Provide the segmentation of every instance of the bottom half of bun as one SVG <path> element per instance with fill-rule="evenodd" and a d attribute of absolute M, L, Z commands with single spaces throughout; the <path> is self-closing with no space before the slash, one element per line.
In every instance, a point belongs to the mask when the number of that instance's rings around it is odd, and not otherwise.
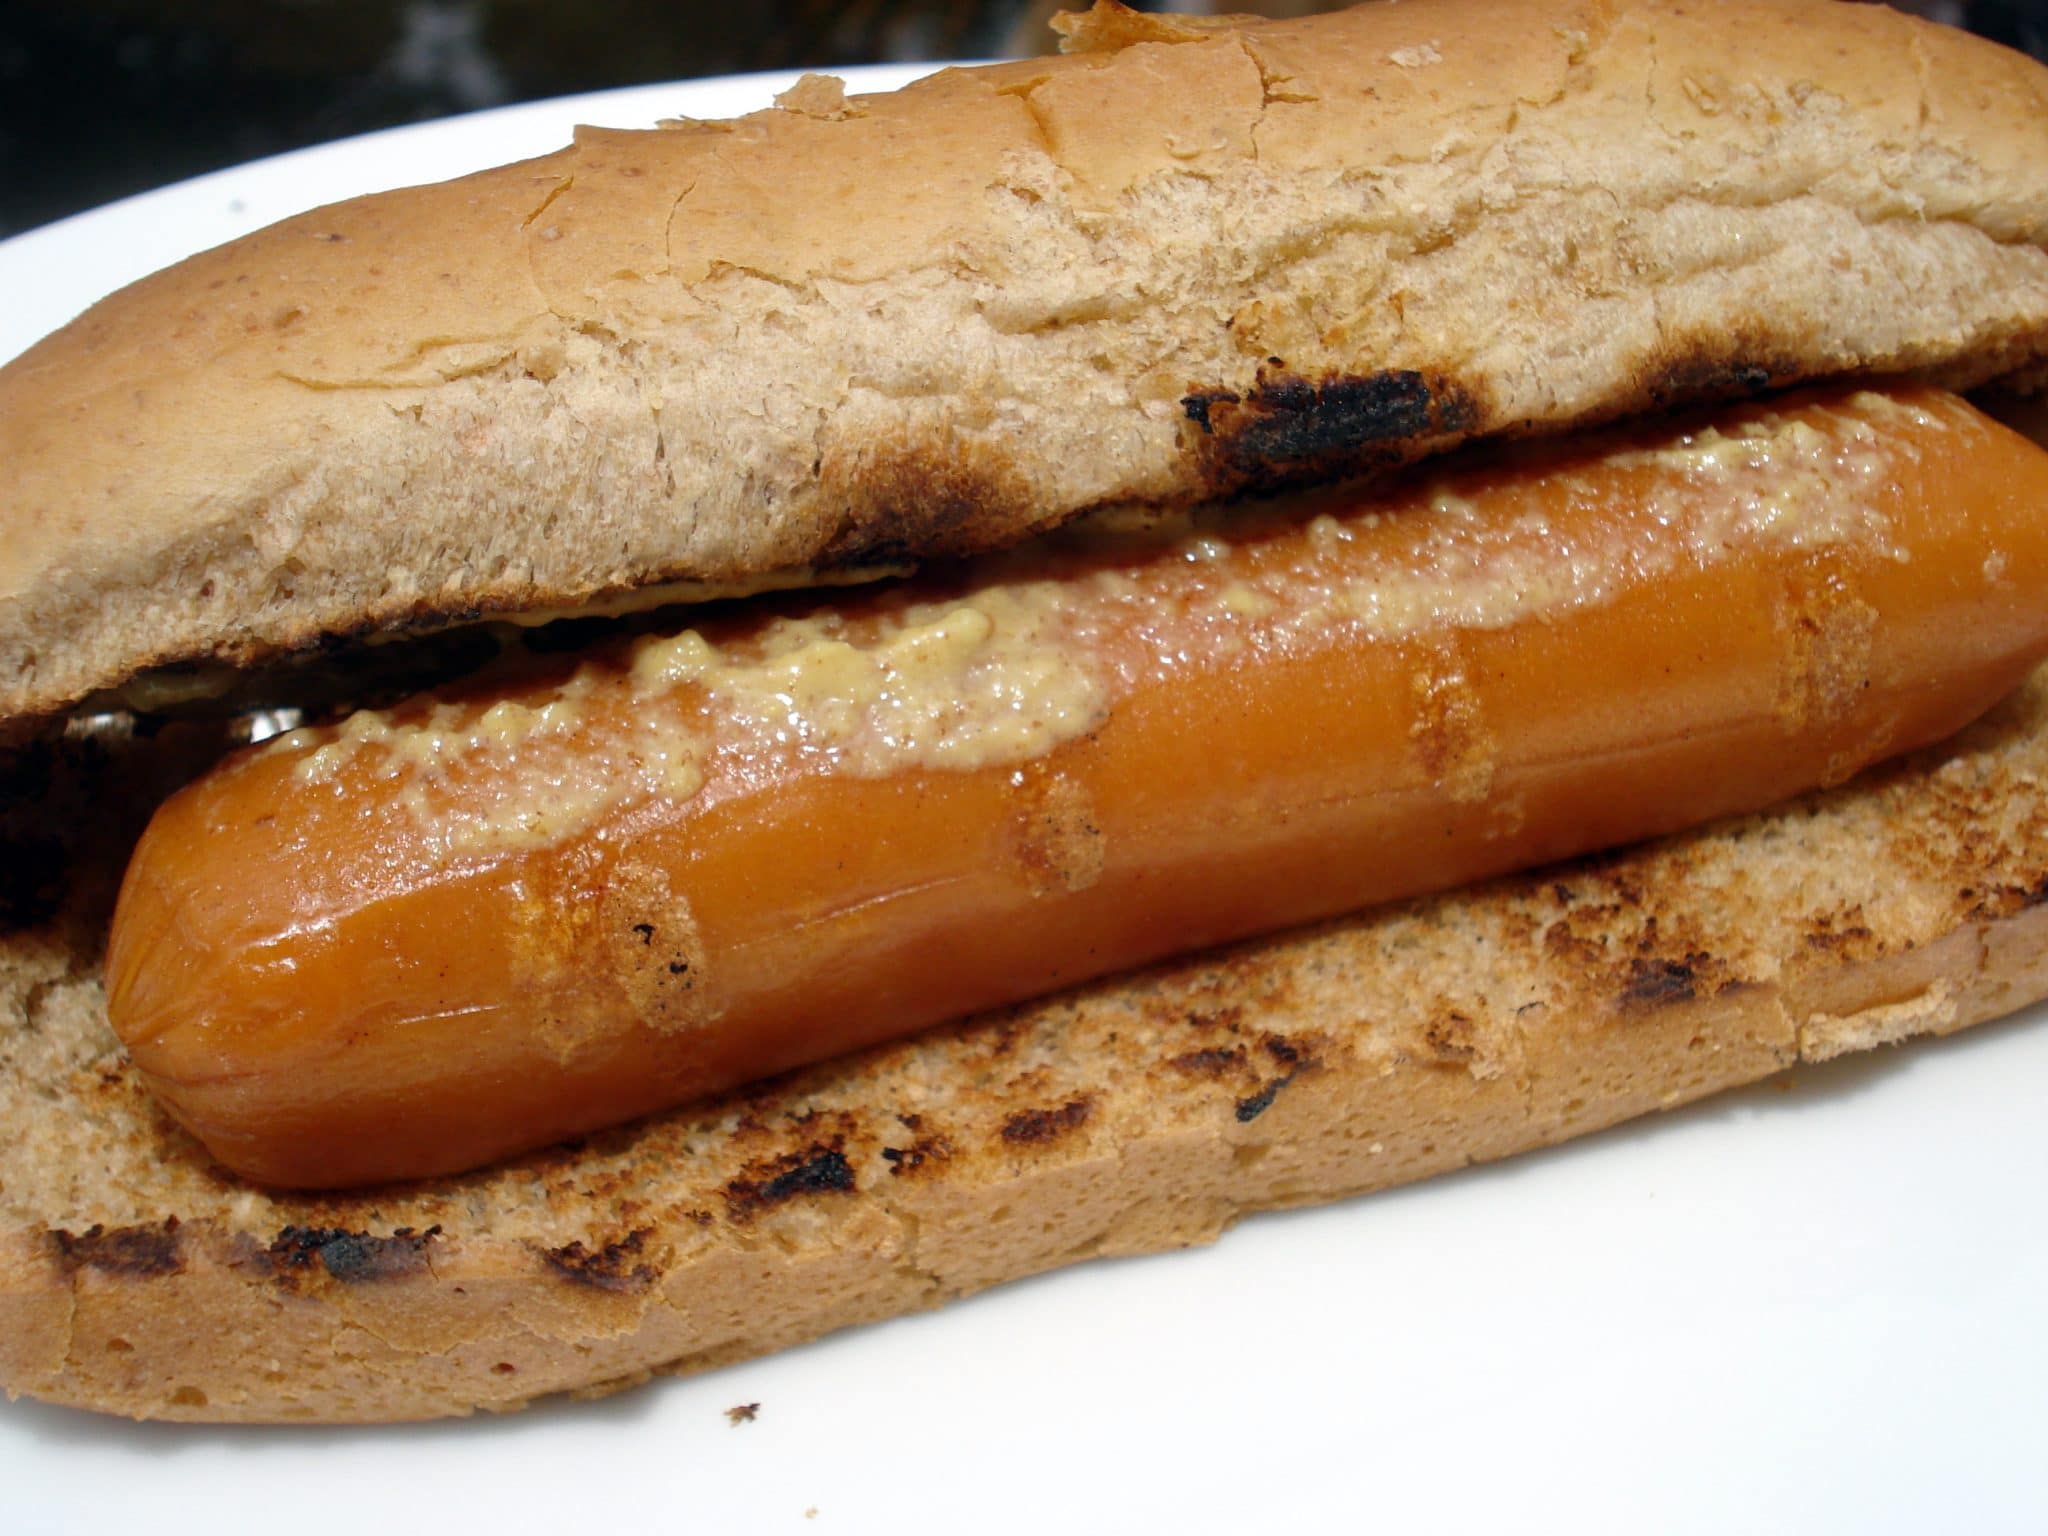
<path fill-rule="evenodd" d="M 346 1194 L 274 1195 L 227 1176 L 153 1106 L 107 1029 L 98 954 L 122 839 L 69 853 L 47 909 L 0 941 L 0 1385 L 12 1393 L 139 1417 L 232 1421 L 376 1421 L 461 1414 L 727 1363 L 1087 1258 L 1206 1243 L 1247 1212 L 1333 1200 L 1551 1143 L 1812 1061 L 1969 1026 L 2048 994 L 2048 670 L 1955 741 L 1786 807 L 1665 841 L 1178 962 L 940 1031 L 456 1179 Z"/>

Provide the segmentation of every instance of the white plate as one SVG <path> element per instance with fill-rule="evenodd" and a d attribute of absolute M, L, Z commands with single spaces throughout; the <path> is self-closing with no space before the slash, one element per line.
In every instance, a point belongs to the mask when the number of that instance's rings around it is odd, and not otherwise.
<path fill-rule="evenodd" d="M 1087 1266 L 712 1375 L 507 1418 L 384 1430 L 238 1430 L 132 1425 L 33 1404 L 0 1405 L 0 1531 L 101 1530 L 142 1519 L 154 1533 L 269 1527 L 290 1531 L 604 1529 L 833 1532 L 1565 1529 L 1580 1532 L 2048 1531 L 2048 1018 L 1819 1068 L 1548 1153 L 1319 1211 L 1250 1220 L 1208 1251 Z M 642 124 L 662 115 L 721 116 L 763 104 L 791 78 L 763 76 L 603 93 L 375 135 L 197 179 L 0 243 L 0 356 L 10 355 L 108 289 L 171 259 L 322 201 L 551 149 L 576 121 Z M 900 83 L 901 69 L 851 72 L 865 89 Z M 752 1401 L 759 1418 L 730 1426 L 723 1410 Z"/>

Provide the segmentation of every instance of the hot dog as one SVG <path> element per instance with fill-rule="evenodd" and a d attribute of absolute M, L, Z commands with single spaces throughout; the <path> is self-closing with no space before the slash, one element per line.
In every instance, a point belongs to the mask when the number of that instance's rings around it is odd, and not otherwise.
<path fill-rule="evenodd" d="M 1943 736 L 2007 695 L 2041 653 L 2042 453 L 1937 387 L 2032 389 L 2048 364 L 2048 91 L 2027 63 L 1862 6 L 1437 1 L 1291 24 L 1139 17 L 1111 4 L 1064 23 L 1076 57 L 944 74 L 899 96 L 851 100 L 818 80 L 743 121 L 585 134 L 560 156 L 308 214 L 137 285 L 0 372 L 0 731 L 29 742 L 22 819 L 54 803 L 77 881 L 5 885 L 6 1092 L 26 1133 L 0 1159 L 16 1223 L 0 1253 L 0 1372 L 46 1396 L 177 1416 L 417 1416 L 765 1348 L 1079 1255 L 1199 1240 L 1242 1209 L 1327 1197 L 1550 1141 L 1810 1058 L 1988 1018 L 2040 994 L 2034 693 L 1960 744 L 1785 811 L 1555 875 L 1473 887 L 1486 875 L 1764 805 Z M 101 969 L 120 820 L 43 762 L 110 738 L 169 778 L 210 716 L 308 720 L 228 757 L 167 804 L 135 852 Z M 1060 996 L 763 1086 L 758 1075 L 1056 987 Z M 457 1343 L 398 1369 L 329 1357 L 338 1306 L 376 1337 Z M 1116 979 L 1130 965 L 1364 905 L 1332 928 Z M 187 1347 L 170 1314 L 217 1319 L 265 1363 Z M 474 667 L 495 617 L 530 624 L 529 642 Z"/>
<path fill-rule="evenodd" d="M 2048 648 L 2048 453 L 1943 394 L 1839 394 L 1512 458 L 1378 497 L 1339 494 L 1138 534 L 1045 546 L 904 586 L 617 646 L 550 678 L 300 730 L 242 757 L 165 806 L 135 854 L 111 936 L 109 1016 L 172 1113 L 235 1171 L 267 1183 L 347 1185 L 448 1173 L 945 1020 L 1176 953 L 1763 806 L 1953 731 L 2011 689 Z"/>

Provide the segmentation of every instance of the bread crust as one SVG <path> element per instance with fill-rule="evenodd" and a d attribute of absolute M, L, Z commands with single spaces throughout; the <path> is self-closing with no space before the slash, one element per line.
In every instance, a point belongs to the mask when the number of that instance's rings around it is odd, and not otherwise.
<path fill-rule="evenodd" d="M 581 597 L 634 584 L 987 546 L 1105 502 L 1188 499 L 1385 465 L 1480 433 L 1543 429 L 1820 374 L 1910 370 L 1952 382 L 2041 374 L 2048 346 L 2048 77 L 2010 54 L 1871 9 L 1731 0 L 1704 16 L 1647 0 L 1434 0 L 1287 25 L 1148 18 L 1105 7 L 1064 28 L 1081 51 L 848 104 L 814 83 L 772 114 L 637 134 L 588 129 L 560 155 L 294 219 L 118 294 L 0 374 L 0 716 L 45 713 L 157 661 L 261 658 L 338 632 Z M 1998 1016 L 2048 993 L 2048 674 L 1957 743 L 1772 815 L 1171 965 L 979 1020 L 459 1179 L 344 1195 L 274 1196 L 224 1176 L 150 1102 L 106 1028 L 98 957 L 113 888 L 141 814 L 212 749 L 197 725 L 143 743 L 31 740 L 0 779 L 0 1375 L 7 1391 L 133 1416 L 228 1421 L 409 1419 L 493 1409 L 724 1363 L 1076 1260 L 1210 1241 L 1244 1212 L 1337 1198 L 1556 1141 L 1782 1069 Z M 863 198 L 877 178 L 919 194 L 882 207 Z"/>
<path fill-rule="evenodd" d="M 1546 429 L 1818 375 L 1903 371 L 1958 384 L 2040 370 L 2048 334 L 2048 73 L 2015 53 L 1878 9 L 1811 0 L 1415 0 L 1290 23 L 1143 18 L 1112 7 L 1068 23 L 1070 56 L 938 75 L 893 95 L 844 100 L 823 85 L 739 121 L 583 132 L 555 156 L 319 210 L 195 258 L 117 294 L 0 371 L 0 717 L 51 712 L 151 665 L 205 656 L 247 662 L 343 633 L 581 599 L 657 579 L 708 579 L 986 547 L 1105 503 L 1184 500 L 1377 468 L 1482 433 Z"/>
<path fill-rule="evenodd" d="M 968 1023 L 459 1179 L 341 1195 L 268 1195 L 223 1175 L 153 1107 L 106 1028 L 96 949 L 131 827 L 89 829 L 57 859 L 65 888 L 53 915 L 0 941 L 0 1383 L 10 1392 L 134 1416 L 228 1421 L 409 1419 L 517 1407 L 545 1393 L 607 1389 L 659 1371 L 699 1370 L 1081 1259 L 1206 1243 L 1246 1212 L 1336 1199 L 1561 1140 L 1809 1061 L 1961 1028 L 2048 996 L 2048 670 L 1955 742 L 1776 811 L 1680 838 L 1181 962 Z M 55 825 L 76 796 L 136 810 L 205 753 L 174 735 L 141 748 L 113 744 L 41 771 Z"/>

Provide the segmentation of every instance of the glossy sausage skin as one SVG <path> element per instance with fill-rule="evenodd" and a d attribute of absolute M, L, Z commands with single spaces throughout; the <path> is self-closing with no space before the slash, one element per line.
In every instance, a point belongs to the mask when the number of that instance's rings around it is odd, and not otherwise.
<path fill-rule="evenodd" d="M 329 1187 L 453 1171 L 943 1020 L 1183 951 L 1761 807 L 1957 729 L 2015 685 L 2048 646 L 2048 455 L 1949 396 L 1819 395 L 1695 424 L 1436 472 L 1371 503 L 1331 496 L 1188 526 L 1064 542 L 874 593 L 708 618 L 699 641 L 640 640 L 482 693 L 481 686 L 248 751 L 166 804 L 138 848 L 119 904 L 109 963 L 112 1021 L 163 1103 L 230 1168 L 262 1182 Z"/>

